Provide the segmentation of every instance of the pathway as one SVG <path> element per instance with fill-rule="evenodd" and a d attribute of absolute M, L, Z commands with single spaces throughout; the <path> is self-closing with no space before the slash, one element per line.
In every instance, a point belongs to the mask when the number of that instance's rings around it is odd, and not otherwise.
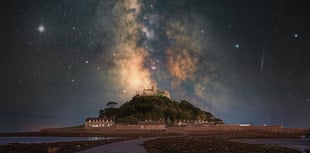
<path fill-rule="evenodd" d="M 78 152 L 79 153 L 147 153 L 142 144 L 147 141 L 159 138 L 157 137 L 152 137 L 150 138 L 135 139 L 133 140 L 123 141 L 99 146 Z"/>

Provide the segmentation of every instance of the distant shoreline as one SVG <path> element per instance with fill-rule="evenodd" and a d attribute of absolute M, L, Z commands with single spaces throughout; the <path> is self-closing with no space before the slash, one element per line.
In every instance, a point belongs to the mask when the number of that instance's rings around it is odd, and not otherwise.
<path fill-rule="evenodd" d="M 218 126 L 210 126 L 188 127 L 169 127 L 165 130 L 128 130 L 124 129 L 120 130 L 99 128 L 91 129 L 86 129 L 82 126 L 71 127 L 57 128 L 49 128 L 34 132 L 10 132 L 0 133 L 0 137 L 9 136 L 47 136 L 70 137 L 91 137 L 95 136 L 104 137 L 144 137 L 163 136 L 180 135 L 184 134 L 195 135 L 218 135 L 222 136 L 227 135 L 235 137 L 246 138 L 288 138 L 305 136 L 310 134 L 310 128 L 282 128 L 278 126 L 251 126 L 245 127 L 226 125 L 222 125 Z"/>

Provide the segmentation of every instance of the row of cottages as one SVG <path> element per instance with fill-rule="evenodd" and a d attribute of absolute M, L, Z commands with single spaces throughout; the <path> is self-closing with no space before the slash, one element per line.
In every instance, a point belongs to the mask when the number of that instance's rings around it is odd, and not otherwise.
<path fill-rule="evenodd" d="M 144 121 L 140 121 L 136 124 L 132 124 L 116 123 L 115 122 L 113 119 L 99 118 L 87 118 L 85 121 L 85 128 L 88 129 L 104 129 L 108 128 L 113 129 L 120 129 L 118 130 L 124 129 L 143 130 L 164 130 L 166 129 L 166 125 L 164 121 L 165 120 L 154 121 L 148 120 Z"/>
<path fill-rule="evenodd" d="M 205 120 L 175 120 L 174 125 L 177 126 L 185 126 L 189 127 L 196 126 L 202 126 L 210 124 L 213 124 Z"/>
<path fill-rule="evenodd" d="M 113 119 L 101 118 L 86 118 L 85 123 L 85 128 L 111 128 L 115 126 L 115 123 Z"/>

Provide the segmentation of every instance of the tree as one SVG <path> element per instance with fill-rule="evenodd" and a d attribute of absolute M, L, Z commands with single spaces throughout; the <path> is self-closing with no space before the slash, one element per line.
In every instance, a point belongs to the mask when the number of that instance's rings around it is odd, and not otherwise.
<path fill-rule="evenodd" d="M 162 118 L 168 118 L 172 121 L 179 120 L 206 120 L 211 123 L 218 124 L 223 124 L 223 121 L 215 117 L 212 113 L 204 111 L 187 101 L 180 101 L 182 102 L 173 101 L 165 97 L 149 96 L 135 96 L 129 101 L 125 103 L 118 108 L 114 107 L 118 104 L 115 102 L 107 102 L 106 104 L 107 108 L 99 111 L 99 117 L 115 118 L 121 122 L 128 121 L 128 123 L 134 123 L 139 120 L 147 120 L 145 119 L 159 120 Z M 136 120 L 132 120 L 133 117 Z"/>
<path fill-rule="evenodd" d="M 117 105 L 117 102 L 109 102 L 105 105 L 109 108 L 114 108 L 115 105 Z"/>

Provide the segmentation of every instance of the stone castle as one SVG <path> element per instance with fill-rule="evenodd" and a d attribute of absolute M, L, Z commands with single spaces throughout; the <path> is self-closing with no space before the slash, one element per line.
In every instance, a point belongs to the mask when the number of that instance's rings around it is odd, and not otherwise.
<path fill-rule="evenodd" d="M 153 86 L 149 89 L 144 89 L 141 94 L 141 96 L 161 96 L 166 97 L 170 99 L 170 93 L 166 90 L 158 90 L 156 87 L 156 85 L 151 85 Z M 139 93 L 136 94 L 140 95 Z"/>

